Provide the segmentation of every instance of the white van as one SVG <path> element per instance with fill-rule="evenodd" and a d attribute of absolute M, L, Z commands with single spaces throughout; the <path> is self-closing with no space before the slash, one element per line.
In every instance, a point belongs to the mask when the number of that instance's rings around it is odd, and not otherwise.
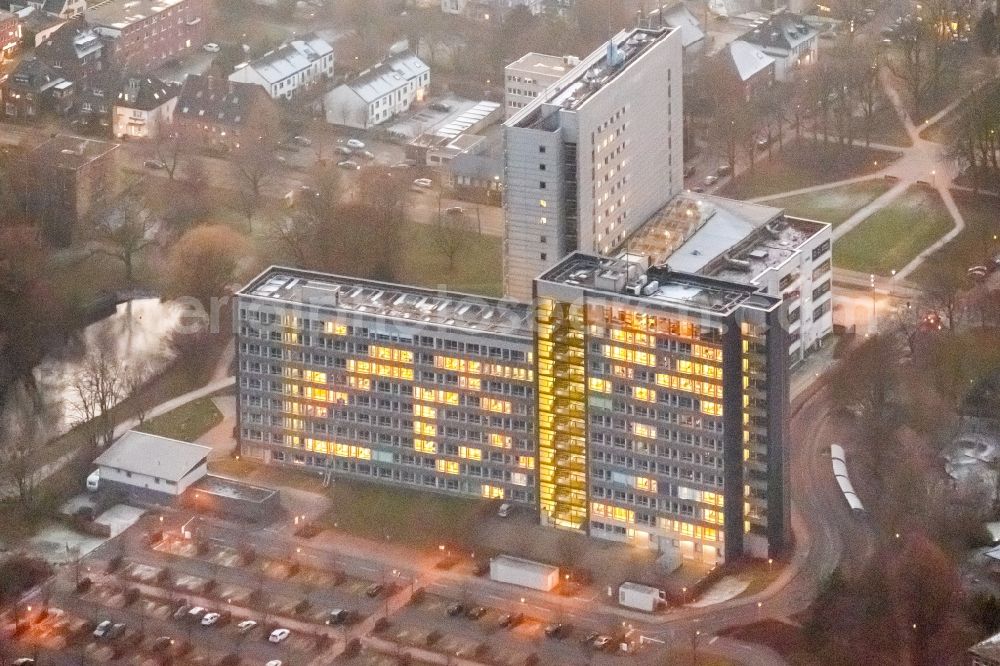
<path fill-rule="evenodd" d="M 87 477 L 86 482 L 86 489 L 91 492 L 95 492 L 99 489 L 100 475 L 100 470 L 96 469 Z"/>

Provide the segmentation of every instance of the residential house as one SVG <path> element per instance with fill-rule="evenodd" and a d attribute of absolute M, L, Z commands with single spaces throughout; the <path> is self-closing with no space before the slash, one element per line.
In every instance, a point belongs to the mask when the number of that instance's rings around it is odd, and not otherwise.
<path fill-rule="evenodd" d="M 173 115 L 175 127 L 181 132 L 198 139 L 203 146 L 217 150 L 237 149 L 248 128 L 255 128 L 259 131 L 270 125 L 277 113 L 274 102 L 261 86 L 204 75 L 189 75 L 186 79 L 177 100 Z M 265 131 L 274 131 L 272 126 Z"/>
<path fill-rule="evenodd" d="M 692 73 L 697 64 L 698 56 L 706 51 L 707 38 L 699 20 L 683 2 L 669 7 L 662 8 L 653 12 L 649 15 L 648 22 L 653 26 L 665 26 L 671 28 L 679 28 L 681 33 L 685 70 L 686 75 Z"/>
<path fill-rule="evenodd" d="M 180 86 L 162 82 L 155 77 L 133 75 L 126 78 L 117 95 L 113 113 L 113 132 L 115 137 L 150 138 L 157 136 L 161 129 L 172 124 Z"/>
<path fill-rule="evenodd" d="M 207 475 L 207 460 L 212 448 L 130 430 L 101 454 L 94 462 L 100 473 L 100 486 L 113 486 L 140 500 L 164 500 L 177 498 L 189 487 Z"/>
<path fill-rule="evenodd" d="M 120 73 L 108 71 L 95 74 L 77 83 L 73 111 L 75 118 L 74 122 L 78 125 L 92 133 L 107 135 L 112 122 L 112 114 L 114 106 L 122 81 Z"/>
<path fill-rule="evenodd" d="M 78 18 L 67 22 L 50 35 L 48 39 L 35 49 L 35 56 L 69 81 L 78 83 L 102 71 L 104 64 L 103 56 L 104 44 L 98 34 L 81 19 Z"/>
<path fill-rule="evenodd" d="M 744 100 L 748 101 L 771 87 L 775 79 L 775 59 L 767 55 L 756 46 L 740 40 L 735 40 L 725 47 L 717 56 L 722 59 L 726 70 L 731 76 L 730 84 L 733 88 L 730 92 L 738 92 Z"/>
<path fill-rule="evenodd" d="M 0 85 L 0 99 L 3 103 L 3 117 L 11 119 L 29 119 L 48 111 L 60 114 L 66 114 L 72 106 L 73 84 L 48 65 L 34 57 L 29 57 L 19 63 L 13 72 Z"/>
<path fill-rule="evenodd" d="M 0 60 L 5 60 L 10 58 L 18 48 L 21 42 L 22 36 L 20 21 L 16 14 L 6 11 L 0 10 Z"/>
<path fill-rule="evenodd" d="M 118 191 L 116 159 L 118 144 L 91 139 L 63 135 L 59 135 L 41 144 L 24 156 L 22 168 L 18 169 L 19 188 L 26 212 L 39 221 L 43 234 L 51 244 L 65 248 L 71 244 L 78 226 L 89 214 L 114 198 Z"/>
<path fill-rule="evenodd" d="M 314 34 L 308 34 L 299 39 L 293 40 L 255 60 L 239 65 L 228 78 L 232 81 L 261 85 L 273 99 L 281 97 L 291 99 L 295 94 L 324 80 L 331 80 L 334 75 L 334 56 L 333 47 L 327 42 Z"/>
<path fill-rule="evenodd" d="M 753 44 L 775 60 L 775 79 L 779 81 L 787 80 L 800 68 L 816 62 L 818 55 L 819 33 L 817 29 L 809 25 L 802 16 L 789 12 L 783 12 L 770 16 L 766 22 L 757 25 L 739 38 L 745 42 Z"/>
<path fill-rule="evenodd" d="M 19 19 L 23 43 L 29 47 L 37 47 L 44 42 L 65 23 L 65 19 L 53 16 L 42 11 L 33 6 L 29 6 L 17 10 L 16 15 Z"/>
<path fill-rule="evenodd" d="M 423 101 L 430 82 L 430 71 L 428 66 L 416 56 L 408 52 L 400 54 L 361 73 L 358 77 L 337 87 L 325 96 L 326 117 L 328 123 L 363 129 L 368 129 L 384 122 L 409 109 L 413 103 Z"/>
<path fill-rule="evenodd" d="M 126 71 L 149 71 L 161 66 L 167 61 L 182 56 L 201 46 L 204 41 L 208 9 L 207 0 L 104 0 L 87 7 L 85 15 L 87 21 L 106 42 L 108 48 L 105 56 L 110 66 Z"/>
<path fill-rule="evenodd" d="M 10 4 L 10 11 L 15 12 L 28 7 L 33 7 L 42 12 L 50 16 L 63 19 L 68 19 L 83 14 L 87 6 L 86 0 L 30 0 L 23 2 L 16 0 Z"/>

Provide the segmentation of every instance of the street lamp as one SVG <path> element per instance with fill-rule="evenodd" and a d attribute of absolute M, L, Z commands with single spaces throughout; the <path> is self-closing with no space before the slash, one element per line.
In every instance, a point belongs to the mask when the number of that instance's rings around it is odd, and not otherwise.
<path fill-rule="evenodd" d="M 686 605 L 687 601 L 687 592 L 688 588 L 685 586 L 686 587 L 682 587 L 682 605 Z"/>

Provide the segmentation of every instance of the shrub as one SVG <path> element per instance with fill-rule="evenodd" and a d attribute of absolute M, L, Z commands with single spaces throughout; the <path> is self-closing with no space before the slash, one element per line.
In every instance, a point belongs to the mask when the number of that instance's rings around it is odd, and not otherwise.
<path fill-rule="evenodd" d="M 91 578 L 82 578 L 77 584 L 75 589 L 77 593 L 84 593 L 90 590 L 93 584 Z"/>
<path fill-rule="evenodd" d="M 441 639 L 442 633 L 438 630 L 435 629 L 430 631 L 426 637 L 425 642 L 428 647 L 432 646 Z"/>
<path fill-rule="evenodd" d="M 311 604 L 308 599 L 301 599 L 294 607 L 294 612 L 299 615 L 301 615 L 305 613 L 311 608 Z"/>
<path fill-rule="evenodd" d="M 373 626 L 372 633 L 377 634 L 382 632 L 388 629 L 390 623 L 385 617 L 381 617 L 376 620 Z"/>
<path fill-rule="evenodd" d="M 17 555 L 0 564 L 0 601 L 5 602 L 18 597 L 24 592 L 49 577 L 52 573 L 51 567 L 45 562 L 39 559 Z"/>
<path fill-rule="evenodd" d="M 414 590 L 411 596 L 410 601 L 411 604 L 416 605 L 421 604 L 425 600 L 426 596 L 426 591 L 424 587 L 419 587 Z"/>
<path fill-rule="evenodd" d="M 130 606 L 139 600 L 140 596 L 140 591 L 136 588 L 130 588 L 125 591 L 123 597 L 125 606 Z"/>
<path fill-rule="evenodd" d="M 361 643 L 359 639 L 355 637 L 350 639 L 345 646 L 344 652 L 343 653 L 346 658 L 352 658 L 358 656 L 361 650 Z"/>
<path fill-rule="evenodd" d="M 203 594 L 210 594 L 216 590 L 218 586 L 218 582 L 214 579 L 206 580 L 202 587 Z"/>
<path fill-rule="evenodd" d="M 124 561 L 124 557 L 120 554 L 118 554 L 111 558 L 108 562 L 107 566 L 106 571 L 110 574 L 114 573 L 120 569 Z"/>

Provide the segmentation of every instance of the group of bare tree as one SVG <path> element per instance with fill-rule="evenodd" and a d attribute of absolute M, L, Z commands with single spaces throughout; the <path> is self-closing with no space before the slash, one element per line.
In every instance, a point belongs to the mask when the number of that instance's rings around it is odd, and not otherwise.
<path fill-rule="evenodd" d="M 961 112 L 949 129 L 948 145 L 950 153 L 962 164 L 969 169 L 972 187 L 976 190 L 982 187 L 996 184 L 1000 178 L 1000 84 L 991 84 L 973 92 L 961 108 Z"/>

